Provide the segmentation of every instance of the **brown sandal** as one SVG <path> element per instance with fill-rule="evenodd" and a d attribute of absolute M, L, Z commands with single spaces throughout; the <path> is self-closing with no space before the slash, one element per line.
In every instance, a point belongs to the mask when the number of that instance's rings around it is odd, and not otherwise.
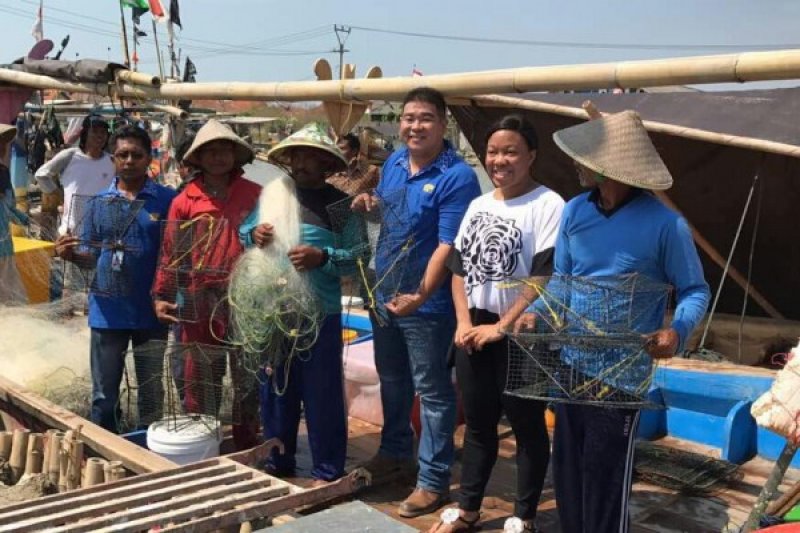
<path fill-rule="evenodd" d="M 473 520 L 467 520 L 461 515 L 460 508 L 452 507 L 443 510 L 440 516 L 440 519 L 428 532 L 438 532 L 442 526 L 450 526 L 448 533 L 453 533 L 461 531 L 468 532 L 478 531 L 481 527 L 477 525 L 481 517 L 480 511 Z"/>

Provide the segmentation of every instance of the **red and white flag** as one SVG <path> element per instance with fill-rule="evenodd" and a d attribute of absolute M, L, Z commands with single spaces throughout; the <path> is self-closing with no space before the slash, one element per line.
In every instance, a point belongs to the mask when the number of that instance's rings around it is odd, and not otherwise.
<path fill-rule="evenodd" d="M 31 33 L 34 38 L 39 43 L 43 38 L 43 0 L 40 1 L 35 22 L 32 28 Z"/>
<path fill-rule="evenodd" d="M 156 21 L 161 22 L 165 17 L 165 12 L 163 7 L 161 4 L 160 0 L 148 0 L 150 11 L 152 16 Z"/>

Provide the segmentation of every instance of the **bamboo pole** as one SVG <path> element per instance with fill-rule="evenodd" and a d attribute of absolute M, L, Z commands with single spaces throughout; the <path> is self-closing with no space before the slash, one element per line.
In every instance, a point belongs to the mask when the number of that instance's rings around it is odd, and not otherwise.
<path fill-rule="evenodd" d="M 57 431 L 51 435 L 48 442 L 47 457 L 47 467 L 46 471 L 51 482 L 55 486 L 59 485 L 62 449 L 63 445 L 63 440 L 65 436 L 64 432 Z"/>
<path fill-rule="evenodd" d="M 497 93 L 618 88 L 652 87 L 666 85 L 761 81 L 800 78 L 800 49 L 760 52 L 595 64 L 531 67 L 427 76 L 290 82 L 233 82 L 164 84 L 159 87 L 148 87 L 125 84 L 110 89 L 106 85 L 74 83 L 0 68 L 0 80 L 36 88 L 46 88 L 106 95 L 111 91 L 120 96 L 136 98 L 257 100 L 262 101 L 298 101 L 337 100 L 342 101 L 399 100 L 411 89 L 423 86 L 434 87 L 447 96 L 465 96 Z"/>
<path fill-rule="evenodd" d="M 13 433 L 9 431 L 0 432 L 0 460 L 5 460 L 6 462 L 10 460 L 12 447 L 13 437 Z"/>
<path fill-rule="evenodd" d="M 27 454 L 24 473 L 27 475 L 38 474 L 42 473 L 43 460 L 44 456 L 44 435 L 40 433 L 30 433 L 29 435 L 27 449 Z"/>
<path fill-rule="evenodd" d="M 140 72 L 136 72 L 129 70 L 117 70 L 115 76 L 118 82 L 126 82 L 135 85 L 139 85 L 157 87 L 161 86 L 161 79 L 157 76 Z"/>
<path fill-rule="evenodd" d="M 180 119 L 185 120 L 189 117 L 189 113 L 186 111 L 176 106 L 159 104 L 150 104 L 149 107 L 157 111 L 167 113 Z"/>
<path fill-rule="evenodd" d="M 800 158 L 800 146 L 793 145 L 760 139 L 724 134 L 649 120 L 643 120 L 644 127 L 650 132 L 664 134 L 727 146 Z M 581 108 L 573 107 L 520 98 L 497 95 L 484 95 L 467 98 L 450 98 L 447 102 L 456 105 L 467 105 L 471 103 L 486 107 L 507 107 L 561 115 L 586 120 L 586 112 Z"/>
<path fill-rule="evenodd" d="M 14 431 L 12 441 L 12 447 L 9 462 L 11 468 L 14 484 L 18 481 L 24 472 L 25 462 L 27 451 L 28 437 L 30 432 L 26 429 L 19 429 Z"/>

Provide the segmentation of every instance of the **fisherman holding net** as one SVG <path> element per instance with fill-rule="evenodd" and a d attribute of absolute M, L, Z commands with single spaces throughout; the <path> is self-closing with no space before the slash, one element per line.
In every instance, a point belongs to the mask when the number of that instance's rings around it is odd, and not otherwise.
<path fill-rule="evenodd" d="M 326 182 L 331 173 L 345 170 L 346 162 L 342 153 L 318 124 L 311 123 L 278 144 L 268 152 L 269 161 L 287 169 L 292 179 L 279 175 L 266 184 L 257 208 L 249 215 L 239 230 L 243 243 L 257 248 L 246 251 L 232 279 L 231 301 L 234 317 L 244 312 L 249 295 L 257 295 L 252 311 L 236 318 L 238 335 L 245 334 L 244 342 L 264 328 L 261 379 L 261 416 L 265 439 L 279 438 L 286 446 L 281 454 L 275 449 L 267 460 L 266 471 L 277 476 L 293 475 L 296 465 L 297 435 L 302 406 L 305 416 L 312 459 L 311 476 L 320 484 L 338 479 L 344 474 L 347 440 L 347 426 L 343 384 L 340 267 L 347 262 L 349 250 L 335 247 L 339 238 L 335 236 L 327 206 L 347 200 L 347 195 Z M 259 319 L 258 313 L 262 314 L 262 324 L 252 324 Z"/>
<path fill-rule="evenodd" d="M 709 299 L 709 291 L 688 224 L 681 216 L 661 203 L 653 192 L 671 188 L 672 178 L 653 145 L 638 115 L 626 110 L 554 133 L 555 144 L 574 160 L 581 186 L 591 190 L 572 199 L 565 207 L 555 247 L 554 271 L 556 276 L 587 281 L 612 279 L 625 280 L 637 275 L 674 288 L 676 307 L 670 326 L 662 329 L 665 305 L 658 311 L 640 314 L 630 325 L 631 331 L 648 334 L 644 350 L 650 355 L 636 359 L 636 367 L 624 374 L 648 374 L 652 359 L 667 358 L 681 351 L 691 332 L 703 318 Z M 553 454 L 554 482 L 562 530 L 573 532 L 597 532 L 628 531 L 628 504 L 632 475 L 634 444 L 639 417 L 638 408 L 611 408 L 568 402 L 557 404 Z M 580 315 L 582 306 L 587 308 L 596 291 L 577 292 L 568 285 L 565 291 L 572 291 L 569 311 Z M 567 365 L 580 366 L 592 351 L 564 348 L 560 356 Z M 617 324 L 616 308 L 605 309 L 606 317 L 595 316 L 597 326 Z M 538 322 L 548 317 L 544 296 L 537 300 Z M 609 372 L 603 365 L 615 364 L 603 361 L 595 372 Z M 595 330 L 593 338 L 601 340 L 607 332 Z M 581 326 L 592 331 L 592 323 L 584 321 Z"/>
<path fill-rule="evenodd" d="M 453 273 L 452 288 L 457 320 L 454 343 L 457 380 L 463 403 L 466 422 L 458 509 L 445 509 L 440 522 L 430 529 L 431 533 L 448 533 L 472 529 L 480 519 L 480 507 L 498 452 L 498 423 L 505 412 L 516 437 L 517 488 L 513 516 L 506 523 L 516 522 L 526 531 L 535 531 L 534 522 L 550 455 L 550 443 L 544 420 L 545 403 L 504 394 L 508 368 L 508 342 L 505 337 L 529 302 L 522 298 L 525 287 L 521 282 L 514 288 L 502 287 L 508 280 L 551 275 L 554 247 L 564 203 L 560 195 L 534 181 L 532 171 L 539 142 L 534 127 L 520 115 L 508 115 L 492 125 L 487 135 L 486 168 L 496 189 L 472 201 L 461 224 L 448 265 Z"/>
<path fill-rule="evenodd" d="M 158 273 L 153 289 L 155 311 L 160 320 L 167 323 L 180 323 L 180 344 L 223 345 L 227 339 L 229 322 L 225 302 L 230 274 L 234 264 L 244 250 L 238 238 L 237 228 L 255 206 L 262 188 L 245 177 L 242 167 L 253 160 L 253 149 L 226 125 L 212 118 L 197 133 L 183 160 L 197 169 L 196 174 L 175 199 L 168 214 Z M 222 380 L 226 370 L 225 357 L 215 357 L 207 369 L 187 349 L 184 359 L 184 406 L 187 412 L 217 415 L 221 404 Z M 256 391 L 252 390 L 237 390 L 234 406 L 235 414 L 233 437 L 237 449 L 246 449 L 258 444 Z M 239 389 L 248 389 L 238 378 L 239 371 L 238 354 L 232 351 L 231 358 L 234 386 Z M 191 317 L 186 309 L 192 306 Z"/>

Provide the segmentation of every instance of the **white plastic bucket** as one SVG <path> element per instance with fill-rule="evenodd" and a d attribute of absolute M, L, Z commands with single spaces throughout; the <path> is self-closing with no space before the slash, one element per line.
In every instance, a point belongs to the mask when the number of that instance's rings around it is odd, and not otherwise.
<path fill-rule="evenodd" d="M 218 456 L 222 435 L 219 423 L 215 418 L 207 415 L 186 415 L 161 420 L 153 423 L 147 429 L 147 447 L 152 451 L 178 464 L 183 465 L 209 458 Z"/>

